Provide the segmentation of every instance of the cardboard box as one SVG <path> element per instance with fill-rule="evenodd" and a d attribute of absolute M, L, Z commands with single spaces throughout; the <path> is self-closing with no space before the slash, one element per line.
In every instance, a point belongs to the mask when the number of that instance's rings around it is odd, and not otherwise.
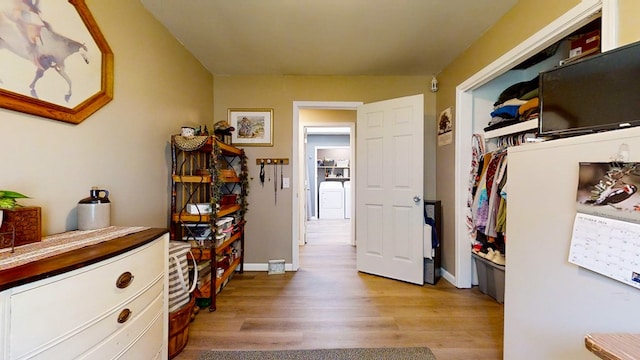
<path fill-rule="evenodd" d="M 584 34 L 575 39 L 571 41 L 571 49 L 569 54 L 569 58 L 585 54 L 595 53 L 599 51 L 600 47 L 600 30 L 597 30 Z"/>
<path fill-rule="evenodd" d="M 3 210 L 3 222 L 0 228 L 0 248 L 11 247 L 11 240 L 13 227 L 15 227 L 15 246 L 17 246 L 41 241 L 41 207 L 18 207 L 13 210 Z"/>

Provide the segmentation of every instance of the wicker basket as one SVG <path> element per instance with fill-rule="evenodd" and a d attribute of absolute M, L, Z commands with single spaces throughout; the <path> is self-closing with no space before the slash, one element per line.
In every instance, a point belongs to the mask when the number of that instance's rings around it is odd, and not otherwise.
<path fill-rule="evenodd" d="M 169 332 L 168 349 L 169 359 L 173 358 L 183 350 L 188 341 L 188 328 L 191 321 L 195 302 L 195 296 L 191 296 L 191 300 L 183 307 L 176 311 L 169 313 Z"/>

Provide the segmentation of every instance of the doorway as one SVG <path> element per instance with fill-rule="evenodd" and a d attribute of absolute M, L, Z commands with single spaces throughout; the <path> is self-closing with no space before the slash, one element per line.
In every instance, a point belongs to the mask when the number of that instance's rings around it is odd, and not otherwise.
<path fill-rule="evenodd" d="M 342 110 L 355 111 L 362 102 L 327 102 L 305 101 L 293 101 L 293 150 L 292 170 L 294 175 L 292 179 L 292 188 L 294 192 L 292 199 L 292 266 L 294 271 L 299 270 L 299 246 L 304 245 L 307 228 L 307 194 L 311 193 L 309 185 L 307 168 L 305 164 L 308 160 L 308 156 L 305 150 L 307 128 L 321 127 L 325 128 L 334 127 L 348 127 L 350 131 L 351 162 L 350 167 L 355 169 L 355 122 L 345 122 L 337 121 L 325 122 L 314 119 L 310 120 L 300 116 L 303 110 Z M 355 245 L 355 214 L 354 207 L 351 207 L 351 221 L 349 221 L 349 241 Z M 350 181 L 355 182 L 355 172 L 349 171 Z M 353 191 L 349 196 L 352 204 L 355 196 Z"/>
<path fill-rule="evenodd" d="M 334 244 L 351 244 L 351 177 L 351 153 L 351 127 L 332 127 L 305 126 L 305 157 L 307 169 L 305 182 L 307 191 L 305 245 Z M 342 111 L 338 114 L 354 120 L 356 113 L 352 111 Z M 335 110 L 322 111 L 326 115 L 336 112 Z M 303 113 L 302 118 L 306 118 Z"/>
<path fill-rule="evenodd" d="M 307 206 L 307 219 L 350 219 L 351 215 L 344 212 L 349 204 L 347 200 L 345 188 L 350 184 L 350 156 L 351 152 L 349 128 L 345 128 L 347 132 L 344 136 L 335 136 L 315 135 L 308 132 L 319 128 L 307 128 L 307 149 L 309 184 L 311 195 L 311 200 Z M 334 207 L 330 206 L 331 210 L 323 208 L 326 204 L 328 197 L 320 190 L 329 187 L 324 185 L 331 185 L 332 189 L 340 188 L 343 194 L 341 204 L 343 205 Z M 341 145 L 325 145 L 329 142 L 343 144 Z"/>

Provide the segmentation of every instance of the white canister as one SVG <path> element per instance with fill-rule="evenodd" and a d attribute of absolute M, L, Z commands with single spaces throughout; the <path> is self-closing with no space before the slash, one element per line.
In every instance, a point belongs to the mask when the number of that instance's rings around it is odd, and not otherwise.
<path fill-rule="evenodd" d="M 195 134 L 195 128 L 186 126 L 183 126 L 181 129 L 181 135 L 184 137 L 193 137 Z"/>
<path fill-rule="evenodd" d="M 109 191 L 93 187 L 90 192 L 90 196 L 79 201 L 77 208 L 78 216 L 78 230 L 91 230 L 105 228 L 110 226 L 110 202 L 108 198 Z"/>

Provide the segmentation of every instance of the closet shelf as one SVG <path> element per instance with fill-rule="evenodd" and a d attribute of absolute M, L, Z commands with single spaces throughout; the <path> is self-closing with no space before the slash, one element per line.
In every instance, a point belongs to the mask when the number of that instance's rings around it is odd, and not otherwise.
<path fill-rule="evenodd" d="M 538 119 L 534 119 L 526 121 L 494 130 L 488 131 L 484 133 L 484 138 L 487 139 L 499 137 L 507 135 L 510 135 L 538 128 Z"/>

